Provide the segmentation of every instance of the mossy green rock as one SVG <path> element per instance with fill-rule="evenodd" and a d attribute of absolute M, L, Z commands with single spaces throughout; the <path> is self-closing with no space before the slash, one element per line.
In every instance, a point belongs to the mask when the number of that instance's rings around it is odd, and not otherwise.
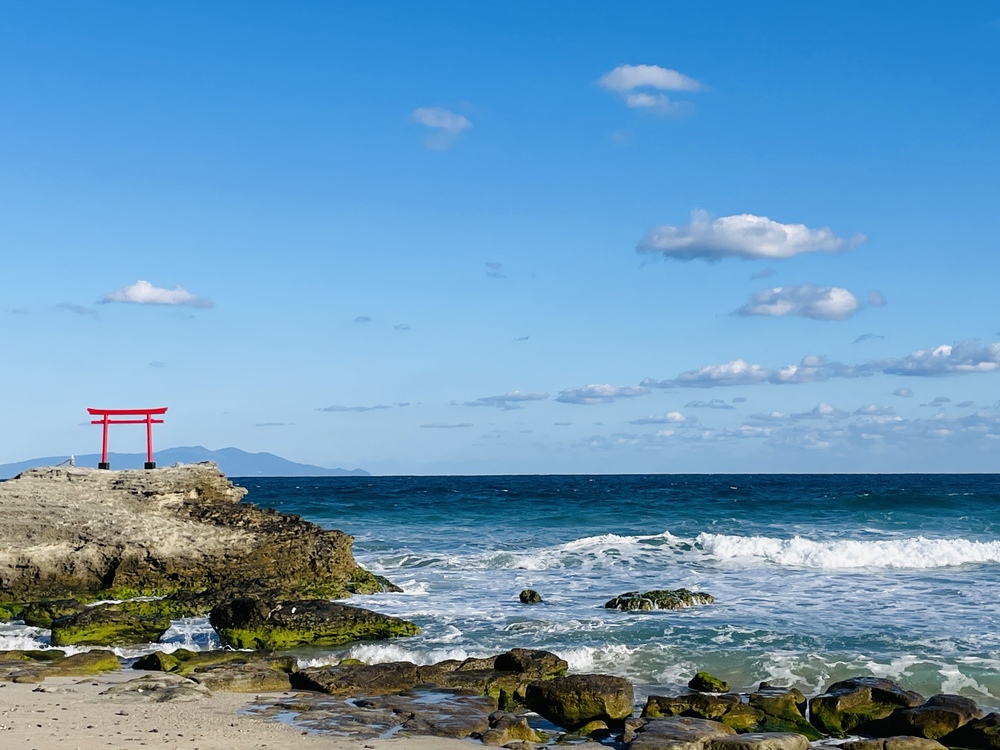
<path fill-rule="evenodd" d="M 34 602 L 27 604 L 21 612 L 21 617 L 26 625 L 43 628 L 49 628 L 56 619 L 76 614 L 86 609 L 86 605 L 77 599 L 63 599 Z"/>
<path fill-rule="evenodd" d="M 22 612 L 26 606 L 26 604 L 17 602 L 4 602 L 0 604 L 0 622 L 6 622 L 18 619 L 20 618 Z"/>
<path fill-rule="evenodd" d="M 981 719 L 967 723 L 953 732 L 940 738 L 940 742 L 949 747 L 969 748 L 975 750 L 1000 750 L 1000 713 L 991 713 Z"/>
<path fill-rule="evenodd" d="M 414 623 L 368 610 L 321 600 L 284 601 L 275 603 L 252 598 L 241 598 L 213 608 L 210 615 L 210 622 L 224 644 L 233 648 L 282 650 L 305 645 L 339 645 L 353 641 L 418 635 L 421 630 Z"/>
<path fill-rule="evenodd" d="M 688 688 L 699 692 L 712 693 L 726 693 L 729 689 L 729 683 L 714 676 L 707 672 L 697 672 L 688 684 Z"/>
<path fill-rule="evenodd" d="M 116 655 L 110 651 L 94 649 L 90 651 L 76 654 L 67 657 L 44 661 L 33 659 L 30 663 L 26 664 L 24 670 L 15 673 L 12 678 L 15 683 L 36 683 L 41 682 L 48 677 L 75 677 L 90 676 L 121 669 L 121 663 Z"/>
<path fill-rule="evenodd" d="M 84 645 L 126 645 L 155 642 L 169 629 L 171 622 L 168 617 L 153 615 L 149 616 L 137 615 L 117 605 L 100 605 L 54 621 L 51 627 L 51 642 L 53 646 Z"/>
<path fill-rule="evenodd" d="M 832 684 L 824 694 L 813 698 L 809 703 L 811 723 L 821 732 L 841 737 L 860 725 L 886 718 L 899 708 L 908 708 L 921 705 L 926 701 L 921 695 L 904 689 L 900 684 L 890 679 L 862 676 Z"/>
<path fill-rule="evenodd" d="M 593 721 L 616 723 L 632 715 L 634 695 L 631 683 L 620 677 L 595 674 L 580 674 L 548 680 L 533 681 L 527 686 L 526 705 L 533 711 L 556 724 L 572 731 L 584 726 Z"/>
<path fill-rule="evenodd" d="M 673 590 L 652 590 L 644 592 L 627 592 L 606 602 L 603 607 L 631 611 L 676 610 L 704 604 L 710 604 L 714 602 L 714 597 L 704 592 L 693 592 L 684 588 Z"/>
<path fill-rule="evenodd" d="M 711 695 L 699 693 L 692 693 L 687 695 L 666 697 L 653 695 L 649 696 L 642 712 L 642 717 L 657 718 L 675 716 L 684 716 L 719 721 L 725 714 L 741 704 L 741 697 L 736 694 Z"/>

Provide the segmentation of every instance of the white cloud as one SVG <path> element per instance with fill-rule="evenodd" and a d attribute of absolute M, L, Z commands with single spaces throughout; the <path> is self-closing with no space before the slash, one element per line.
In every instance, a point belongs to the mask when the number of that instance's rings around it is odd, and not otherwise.
<path fill-rule="evenodd" d="M 699 400 L 691 401 L 685 404 L 685 408 L 702 408 L 726 410 L 732 410 L 736 408 L 729 404 L 722 399 L 711 399 L 707 401 L 701 401 Z"/>
<path fill-rule="evenodd" d="M 858 336 L 852 343 L 855 344 L 870 340 L 884 340 L 886 337 L 882 335 L 870 333 L 865 333 Z"/>
<path fill-rule="evenodd" d="M 452 429 L 469 428 L 475 426 L 471 423 L 465 422 L 467 423 L 427 423 L 419 425 L 421 429 Z"/>
<path fill-rule="evenodd" d="M 621 65 L 604 75 L 598 80 L 598 85 L 607 90 L 617 93 L 624 93 L 639 88 L 647 87 L 659 90 L 684 91 L 696 91 L 702 88 L 698 81 L 682 74 L 675 70 L 665 68 L 655 65 Z"/>
<path fill-rule="evenodd" d="M 648 394 L 648 388 L 641 386 L 615 386 L 608 384 L 592 384 L 585 386 L 579 386 L 563 389 L 555 400 L 562 403 L 581 404 L 591 405 L 612 403 L 616 398 L 630 398 Z"/>
<path fill-rule="evenodd" d="M 79 315 L 93 316 L 97 316 L 97 311 L 92 308 L 76 304 L 65 302 L 56 304 L 56 309 L 72 312 Z"/>
<path fill-rule="evenodd" d="M 713 220 L 706 211 L 692 211 L 690 223 L 682 226 L 663 225 L 651 228 L 637 247 L 639 253 L 657 252 L 668 258 L 686 261 L 696 259 L 714 261 L 729 257 L 748 259 L 758 258 L 779 259 L 814 252 L 843 252 L 864 243 L 866 237 L 860 234 L 848 240 L 838 237 L 828 228 L 812 229 L 802 224 L 783 224 L 762 216 L 746 214 L 721 217 Z"/>
<path fill-rule="evenodd" d="M 484 406 L 490 406 L 500 408 L 506 410 L 513 410 L 523 408 L 517 404 L 521 402 L 543 400 L 550 398 L 548 392 L 525 392 L 514 390 L 500 395 L 481 397 L 472 401 L 467 401 L 462 405 L 475 407 Z"/>
<path fill-rule="evenodd" d="M 893 395 L 900 397 L 907 398 L 912 397 L 914 394 L 913 390 L 907 387 L 903 387 L 897 389 L 893 391 Z"/>
<path fill-rule="evenodd" d="M 792 316 L 805 317 L 820 320 L 844 320 L 855 314 L 860 308 L 860 304 L 855 296 L 845 288 L 835 287 L 822 287 L 812 284 L 804 284 L 799 286 L 788 286 L 765 289 L 754 293 L 750 301 L 738 310 L 738 314 L 748 316 L 752 315 L 777 317 L 782 316 Z"/>
<path fill-rule="evenodd" d="M 100 301 L 104 303 L 122 303 L 168 305 L 174 306 L 183 305 L 204 308 L 211 307 L 213 303 L 208 300 L 195 296 L 179 285 L 173 289 L 169 289 L 157 287 L 145 280 L 139 280 L 132 284 L 107 295 Z"/>
<path fill-rule="evenodd" d="M 698 81 L 673 70 L 654 65 L 621 65 L 601 77 L 596 83 L 604 89 L 619 95 L 628 107 L 645 109 L 664 116 L 677 115 L 691 108 L 690 103 L 673 101 L 661 91 L 699 91 L 702 87 Z"/>
<path fill-rule="evenodd" d="M 855 378 L 883 374 L 919 377 L 940 377 L 1000 371 L 1000 342 L 977 348 L 971 341 L 953 345 L 943 345 L 930 349 L 917 351 L 903 357 L 868 361 L 857 365 L 849 365 L 812 355 L 803 358 L 799 364 L 778 368 L 769 368 L 740 359 L 719 365 L 711 365 L 683 372 L 673 379 L 658 381 L 648 377 L 641 382 L 642 387 L 668 388 L 687 387 L 709 388 L 724 386 L 821 382 L 834 378 Z M 894 395 L 906 396 L 912 395 L 910 389 L 898 389 Z"/>
<path fill-rule="evenodd" d="M 1000 343 L 991 344 L 984 347 L 977 347 L 971 342 L 962 342 L 955 345 L 943 345 L 930 349 L 916 351 L 902 358 L 880 360 L 876 365 L 880 371 L 889 374 L 911 376 L 934 377 L 963 374 L 992 372 L 1000 369 Z"/>
<path fill-rule="evenodd" d="M 465 130 L 472 127 L 472 123 L 463 115 L 441 108 L 418 108 L 411 115 L 411 119 L 418 124 L 431 128 L 434 132 L 425 139 L 425 147 L 434 150 L 445 150 L 451 146 L 456 138 Z"/>
<path fill-rule="evenodd" d="M 672 411 L 658 416 L 656 415 L 630 420 L 630 424 L 644 425 L 649 424 L 663 424 L 690 425 L 696 423 L 698 420 L 692 417 L 686 417 L 681 413 L 677 411 Z"/>
<path fill-rule="evenodd" d="M 384 404 L 378 404 L 371 406 L 356 406 L 334 405 L 317 409 L 318 411 L 331 412 L 358 412 L 360 413 L 394 408 L 392 406 Z M 403 404 L 397 404 L 397 406 L 403 406 Z"/>

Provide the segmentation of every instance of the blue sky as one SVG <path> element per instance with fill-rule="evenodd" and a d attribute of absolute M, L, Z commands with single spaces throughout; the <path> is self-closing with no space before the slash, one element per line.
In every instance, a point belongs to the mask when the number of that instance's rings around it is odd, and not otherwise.
<path fill-rule="evenodd" d="M 921 12 L 903 4 L 769 4 L 561 3 L 39 3 L 6 3 L 0 27 L 0 313 L 1 463 L 42 455 L 94 452 L 100 429 L 86 424 L 86 407 L 169 406 L 157 443 L 270 451 L 298 461 L 390 473 L 874 471 L 996 471 L 1000 457 L 1000 210 L 1000 10 L 995 3 L 961 3 Z M 141 450 L 142 429 L 118 428 L 112 449 Z"/>

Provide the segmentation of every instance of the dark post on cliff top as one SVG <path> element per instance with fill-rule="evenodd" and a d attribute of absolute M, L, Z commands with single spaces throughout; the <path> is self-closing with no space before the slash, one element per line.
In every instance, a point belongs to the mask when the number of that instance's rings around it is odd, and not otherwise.
<path fill-rule="evenodd" d="M 163 415 L 167 410 L 167 406 L 149 409 L 102 409 L 88 408 L 88 413 L 93 416 L 100 416 L 102 419 L 95 419 L 90 423 L 103 425 L 102 459 L 97 468 L 107 470 L 111 468 L 108 459 L 108 426 L 112 424 L 145 424 L 147 435 L 147 459 L 144 469 L 156 469 L 153 459 L 152 436 L 152 424 L 163 424 L 164 419 L 154 419 L 152 415 Z M 142 419 L 122 419 L 110 420 L 110 416 L 142 416 Z"/>

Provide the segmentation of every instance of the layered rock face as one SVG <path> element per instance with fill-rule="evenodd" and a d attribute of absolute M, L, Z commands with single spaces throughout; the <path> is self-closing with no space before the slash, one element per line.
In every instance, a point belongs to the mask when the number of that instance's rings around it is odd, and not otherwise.
<path fill-rule="evenodd" d="M 233 485 L 212 462 L 143 471 L 102 471 L 78 468 L 35 468 L 0 484 L 0 603 L 63 599 L 126 598 L 143 594 L 160 595 L 172 592 L 254 587 L 301 596 L 346 596 L 357 586 L 366 591 L 377 590 L 381 584 L 354 562 L 351 536 L 339 531 L 327 531 L 300 518 L 240 503 L 247 490 Z"/>

